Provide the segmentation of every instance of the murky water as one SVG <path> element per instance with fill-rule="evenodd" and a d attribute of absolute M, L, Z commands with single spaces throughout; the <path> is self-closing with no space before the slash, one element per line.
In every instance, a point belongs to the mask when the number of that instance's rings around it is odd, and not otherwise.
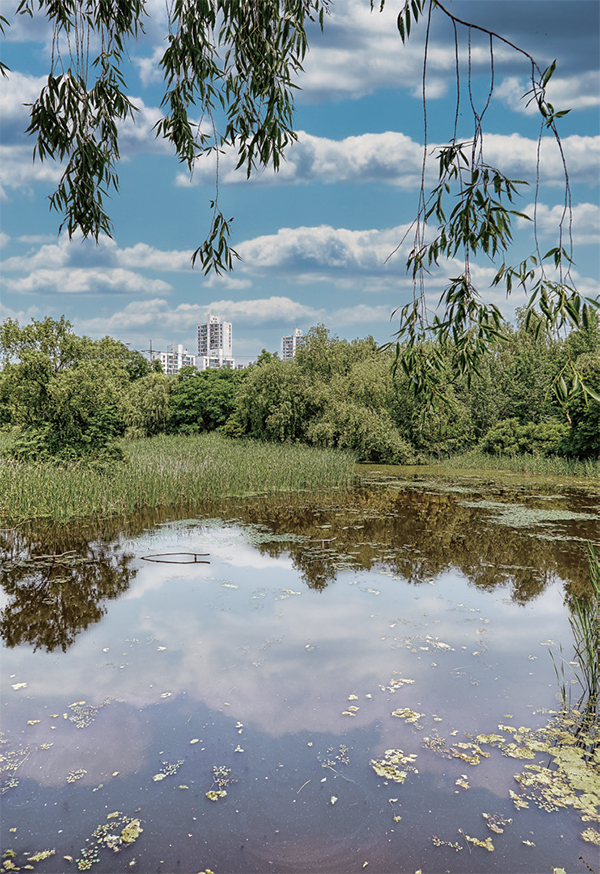
<path fill-rule="evenodd" d="M 550 483 L 525 488 L 512 482 L 496 486 L 474 477 L 397 479 L 393 469 L 366 469 L 370 480 L 352 492 L 229 501 L 190 518 L 190 512 L 153 513 L 70 529 L 22 526 L 4 546 L 2 631 L 3 849 L 12 848 L 16 865 L 47 849 L 56 854 L 29 864 L 39 871 L 156 872 L 381 872 L 550 872 L 553 866 L 582 871 L 580 856 L 594 867 L 598 848 L 580 836 L 599 822 L 571 804 L 553 805 L 514 779 L 529 765 L 547 767 L 553 760 L 544 747 L 525 761 L 513 752 L 527 747 L 517 729 L 546 727 L 557 705 L 558 684 L 550 653 L 570 659 L 571 639 L 565 600 L 587 590 L 584 540 L 600 541 L 599 495 Z M 584 765 L 592 787 L 587 813 L 600 786 L 598 756 Z M 564 673 L 575 700 L 581 693 L 568 664 Z"/>

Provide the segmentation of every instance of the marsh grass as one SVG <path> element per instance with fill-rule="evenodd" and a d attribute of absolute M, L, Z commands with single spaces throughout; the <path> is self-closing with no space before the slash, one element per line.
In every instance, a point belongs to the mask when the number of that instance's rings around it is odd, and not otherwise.
<path fill-rule="evenodd" d="M 196 436 L 163 436 L 135 441 L 121 441 L 129 463 L 104 466 L 20 463 L 4 458 L 0 458 L 0 520 L 4 528 L 23 519 L 51 518 L 62 523 L 74 518 L 132 512 L 140 508 L 199 504 L 202 500 L 230 496 L 241 496 L 259 492 L 299 491 L 307 489 L 349 486 L 354 478 L 354 459 L 352 455 L 332 450 L 321 450 L 298 445 L 261 443 L 254 441 L 231 440 L 215 433 Z"/>
<path fill-rule="evenodd" d="M 570 476 L 594 479 L 600 479 L 600 459 L 577 460 L 557 456 L 541 457 L 526 454 L 511 456 L 495 456 L 476 449 L 445 459 L 431 459 L 432 464 L 442 464 L 445 468 L 458 470 L 466 468 L 529 474 L 533 475 Z"/>
<path fill-rule="evenodd" d="M 592 545 L 588 542 L 588 559 L 591 590 L 589 596 L 580 598 L 574 595 L 569 605 L 569 622 L 573 637 L 574 660 L 568 663 L 572 668 L 582 693 L 576 707 L 584 715 L 584 721 L 597 721 L 598 716 L 600 676 L 600 561 Z M 552 656 L 556 675 L 559 682 L 564 708 L 568 709 L 572 707 L 570 692 L 571 687 L 565 676 L 565 661 L 562 645 L 559 649 L 560 655 L 560 663 Z"/>

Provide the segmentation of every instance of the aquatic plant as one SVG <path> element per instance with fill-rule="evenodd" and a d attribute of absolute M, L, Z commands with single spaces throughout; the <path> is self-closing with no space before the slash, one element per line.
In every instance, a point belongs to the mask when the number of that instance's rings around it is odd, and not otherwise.
<path fill-rule="evenodd" d="M 0 520 L 14 524 L 24 519 L 50 518 L 62 522 L 75 518 L 129 513 L 141 508 L 196 505 L 204 499 L 246 495 L 261 492 L 278 492 L 351 485 L 354 475 L 354 458 L 350 453 L 288 444 L 271 444 L 248 440 L 230 440 L 216 433 L 194 436 L 162 436 L 134 441 L 121 441 L 129 461 L 126 465 L 83 467 L 78 464 L 26 463 L 0 458 Z"/>
<path fill-rule="evenodd" d="M 600 673 L 600 560 L 591 543 L 587 542 L 589 574 L 591 593 L 585 597 L 572 596 L 568 603 L 569 613 L 569 622 L 573 637 L 574 661 L 567 662 L 572 668 L 582 693 L 575 707 L 578 712 L 582 714 L 582 724 L 598 721 Z M 560 662 L 551 654 L 560 688 L 560 693 L 565 710 L 571 709 L 570 683 L 568 694 L 565 672 L 565 661 L 562 646 L 559 646 Z"/>
<path fill-rule="evenodd" d="M 559 456 L 511 455 L 491 455 L 479 449 L 473 449 L 441 460 L 436 457 L 431 459 L 431 464 L 442 464 L 444 468 L 455 470 L 467 469 L 494 470 L 545 476 L 573 476 L 594 479 L 600 479 L 600 460 L 591 458 L 581 460 Z"/>
<path fill-rule="evenodd" d="M 575 670 L 580 683 L 584 691 L 583 696 L 588 702 L 587 709 L 598 712 L 598 692 L 600 680 L 600 561 L 592 545 L 587 543 L 591 592 L 589 598 L 579 598 L 573 595 L 569 609 L 569 621 L 573 635 L 575 653 L 578 665 Z"/>

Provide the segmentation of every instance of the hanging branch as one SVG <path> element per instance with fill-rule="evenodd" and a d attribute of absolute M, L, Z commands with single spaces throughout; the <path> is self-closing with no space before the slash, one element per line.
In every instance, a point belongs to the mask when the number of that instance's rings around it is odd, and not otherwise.
<path fill-rule="evenodd" d="M 164 115 L 155 126 L 155 134 L 167 140 L 191 174 L 197 161 L 216 155 L 217 169 L 209 232 L 193 254 L 193 262 L 199 261 L 204 270 L 229 271 L 238 255 L 230 245 L 231 219 L 225 219 L 218 202 L 218 156 L 226 147 L 238 152 L 238 167 L 245 167 L 247 175 L 268 166 L 278 169 L 285 151 L 297 138 L 293 125 L 295 76 L 299 73 L 308 47 L 306 29 L 309 21 L 323 22 L 330 0 L 253 0 L 252 4 L 225 0 L 168 0 L 166 47 L 159 64 L 166 86 L 161 105 Z M 122 68 L 129 44 L 142 32 L 146 14 L 145 0 L 21 0 L 16 12 L 23 15 L 45 14 L 53 28 L 51 67 L 47 82 L 31 109 L 28 131 L 36 137 L 34 159 L 67 162 L 56 191 L 50 197 L 50 206 L 62 216 L 61 229 L 98 240 L 100 234 L 112 235 L 112 225 L 104 201 L 120 186 L 116 169 L 119 158 L 118 126 L 127 119 L 134 119 L 137 109 L 127 96 Z M 202 119 L 208 119 L 210 132 L 202 128 Z M 9 22 L 0 16 L 0 31 Z"/>
<path fill-rule="evenodd" d="M 407 269 L 413 278 L 413 301 L 398 310 L 400 325 L 396 333 L 396 364 L 408 375 L 415 393 L 429 405 L 444 398 L 440 385 L 444 382 L 447 355 L 450 351 L 456 373 L 466 376 L 468 386 L 482 359 L 502 336 L 502 314 L 494 304 L 485 304 L 472 279 L 472 260 L 481 252 L 492 261 L 503 258 L 490 286 L 504 285 L 507 295 L 517 286 L 529 294 L 525 327 L 533 321 L 537 335 L 543 329 L 556 332 L 589 324 L 590 307 L 600 308 L 599 300 L 581 296 L 572 283 L 571 268 L 573 263 L 572 214 L 570 182 L 563 148 L 556 122 L 570 110 L 556 110 L 547 98 L 546 89 L 556 67 L 556 61 L 542 71 L 532 55 L 506 38 L 486 28 L 458 18 L 438 0 L 408 0 L 398 15 L 397 24 L 403 44 L 410 36 L 413 24 L 426 15 L 423 73 L 424 146 L 422 172 L 412 248 L 407 259 Z M 525 96 L 537 106 L 541 119 L 536 158 L 536 180 L 533 219 L 513 207 L 523 180 L 512 179 L 485 161 L 483 121 L 495 88 L 494 41 L 503 43 L 529 61 L 531 68 L 531 88 Z M 428 153 L 426 81 L 432 11 L 438 10 L 450 19 L 454 32 L 456 79 L 456 105 L 453 137 L 438 152 L 438 183 L 426 193 L 425 176 Z M 540 183 L 541 146 L 544 133 L 551 131 L 560 155 L 564 177 L 564 208 L 558 227 L 558 245 L 542 255 L 539 245 L 537 220 Z M 472 89 L 472 35 L 477 30 L 489 38 L 490 76 L 486 102 L 478 112 Z M 433 264 L 439 267 L 440 257 L 452 262 L 461 253 L 464 268 L 442 291 L 436 312 L 430 314 L 425 303 L 425 278 Z M 472 140 L 458 142 L 458 123 L 461 93 L 458 28 L 467 29 L 468 44 L 467 75 L 468 98 L 474 125 Z M 512 242 L 512 222 L 515 217 L 533 221 L 534 252 L 517 266 L 508 265 L 504 258 Z M 583 383 L 571 357 L 552 383 L 554 394 L 563 407 L 579 391 L 600 401 L 597 395 Z M 433 240 L 428 243 L 430 219 L 438 225 Z M 558 274 L 558 282 L 547 275 L 548 262 Z"/>

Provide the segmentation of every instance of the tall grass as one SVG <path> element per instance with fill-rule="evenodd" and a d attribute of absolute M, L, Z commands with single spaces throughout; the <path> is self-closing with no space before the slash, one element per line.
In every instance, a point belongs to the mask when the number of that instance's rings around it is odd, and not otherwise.
<path fill-rule="evenodd" d="M 583 717 L 582 727 L 589 721 L 596 723 L 598 719 L 600 680 L 600 560 L 592 545 L 588 543 L 588 559 L 591 590 L 589 596 L 581 598 L 574 596 L 569 604 L 569 622 L 573 638 L 574 661 L 565 661 L 562 646 L 559 647 L 560 662 L 551 653 L 565 711 L 570 710 L 573 706 L 571 699 L 571 686 L 567 681 L 565 674 L 565 664 L 570 665 L 582 691 L 580 698 L 575 707 Z"/>
<path fill-rule="evenodd" d="M 600 459 L 577 460 L 557 456 L 539 457 L 526 454 L 522 455 L 508 456 L 490 455 L 478 449 L 474 449 L 464 453 L 444 459 L 431 459 L 431 464 L 441 464 L 446 468 L 459 470 L 467 468 L 541 475 L 558 476 L 572 476 L 593 479 L 600 479 Z"/>
<path fill-rule="evenodd" d="M 586 599 L 574 597 L 569 612 L 569 621 L 573 635 L 574 647 L 577 664 L 576 673 L 591 708 L 597 711 L 600 682 L 600 561 L 592 545 L 588 543 L 588 554 L 591 591 L 590 597 Z"/>
<path fill-rule="evenodd" d="M 130 462 L 97 469 L 89 466 L 22 463 L 0 458 L 0 520 L 4 527 L 24 519 L 49 518 L 62 522 L 79 517 L 129 513 L 139 508 L 195 504 L 205 499 L 261 492 L 294 491 L 324 487 L 348 486 L 354 477 L 354 458 L 350 454 L 295 445 L 231 440 L 215 433 L 193 436 L 163 436 L 142 440 L 121 442 Z"/>

